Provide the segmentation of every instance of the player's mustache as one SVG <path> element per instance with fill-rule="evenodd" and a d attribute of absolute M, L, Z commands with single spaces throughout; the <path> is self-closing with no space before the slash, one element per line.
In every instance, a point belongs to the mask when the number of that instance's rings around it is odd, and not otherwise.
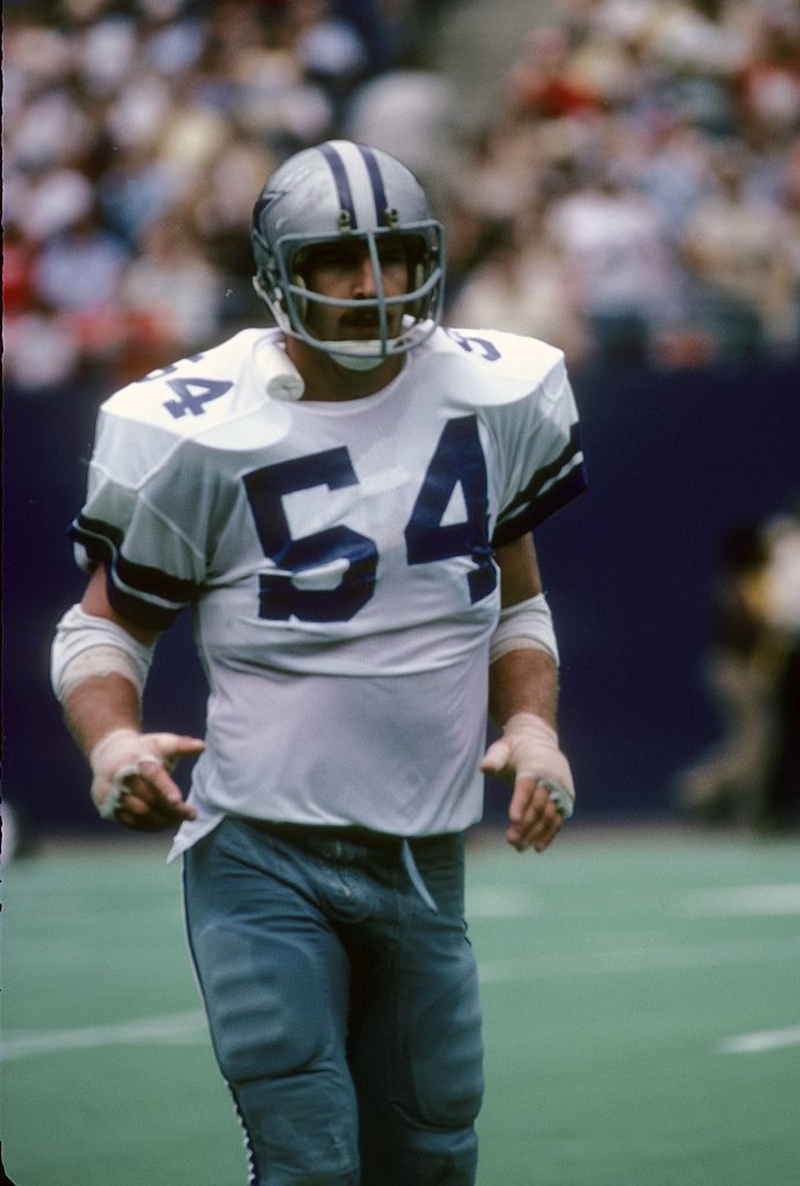
<path fill-rule="evenodd" d="M 362 310 L 352 310 L 344 314 L 341 319 L 342 326 L 351 326 L 360 328 L 365 327 L 379 327 L 380 321 L 376 310 L 369 309 Z"/>

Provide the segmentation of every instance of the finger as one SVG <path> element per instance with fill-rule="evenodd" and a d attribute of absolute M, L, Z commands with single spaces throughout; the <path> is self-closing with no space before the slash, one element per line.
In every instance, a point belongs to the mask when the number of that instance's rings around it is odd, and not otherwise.
<path fill-rule="evenodd" d="M 141 816 L 148 811 L 165 820 L 164 826 L 187 819 L 196 819 L 196 811 L 185 802 L 181 790 L 163 766 L 158 761 L 145 759 L 139 762 L 139 772 L 126 778 L 124 787 L 125 793 L 119 805 L 128 808 L 134 815 Z"/>
<path fill-rule="evenodd" d="M 520 773 L 516 777 L 508 814 L 512 825 L 516 826 L 519 831 L 524 831 L 529 825 L 536 811 L 536 796 L 538 788 L 536 776 Z"/>
<path fill-rule="evenodd" d="M 178 735 L 176 738 L 175 747 L 176 751 L 182 756 L 201 753 L 205 748 L 205 742 L 201 739 L 186 735 Z"/>
<path fill-rule="evenodd" d="M 506 832 L 506 840 L 515 850 L 521 853 L 527 851 L 529 845 L 524 841 L 516 828 L 512 825 Z"/>
<path fill-rule="evenodd" d="M 561 827 L 562 818 L 550 798 L 548 788 L 539 782 L 532 776 L 524 776 L 517 781 L 509 813 L 511 824 L 507 834 L 508 841 L 521 852 L 532 846 L 539 852 L 548 846 Z"/>
<path fill-rule="evenodd" d="M 552 804 L 548 804 L 547 809 L 531 830 L 528 837 L 531 844 L 537 852 L 542 852 L 551 844 L 563 825 L 563 817 L 553 808 Z"/>
<path fill-rule="evenodd" d="M 508 744 L 504 739 L 500 738 L 489 747 L 486 752 L 480 766 L 481 771 L 485 773 L 500 774 L 505 770 L 509 760 L 510 752 Z"/>
<path fill-rule="evenodd" d="M 537 852 L 542 852 L 552 843 L 562 826 L 562 819 L 558 818 L 540 829 L 535 836 L 521 833 L 514 825 L 508 829 L 506 836 L 508 843 L 519 852 L 524 852 L 532 848 Z"/>
<path fill-rule="evenodd" d="M 144 759 L 138 763 L 139 771 L 139 777 L 146 790 L 145 796 L 148 801 L 175 807 L 184 802 L 182 791 L 178 785 L 172 778 L 166 767 L 156 760 Z"/>
<path fill-rule="evenodd" d="M 556 814 L 555 805 L 550 801 L 548 793 L 538 785 L 530 801 L 521 825 L 522 835 L 531 843 L 537 841 L 544 833 L 548 832 L 556 820 Z"/>
<path fill-rule="evenodd" d="M 536 788 L 535 778 L 528 776 L 522 775 L 517 777 L 514 786 L 514 790 L 509 807 L 509 813 L 510 826 L 506 834 L 508 842 L 520 852 L 524 851 L 530 846 L 525 834 L 528 821 L 531 800 Z"/>
<path fill-rule="evenodd" d="M 156 832 L 175 828 L 175 821 L 154 812 L 141 803 L 137 804 L 133 799 L 128 802 L 123 802 L 114 814 L 115 820 L 120 824 L 132 830 L 143 832 Z"/>
<path fill-rule="evenodd" d="M 205 748 L 205 743 L 200 739 L 188 736 L 163 733 L 165 734 L 150 734 L 148 739 L 157 754 L 170 769 L 181 758 L 200 754 Z"/>
<path fill-rule="evenodd" d="M 155 831 L 174 827 L 185 819 L 195 818 L 195 811 L 184 803 L 175 806 L 147 800 L 135 792 L 128 792 L 120 801 L 114 813 L 114 820 L 137 830 Z"/>

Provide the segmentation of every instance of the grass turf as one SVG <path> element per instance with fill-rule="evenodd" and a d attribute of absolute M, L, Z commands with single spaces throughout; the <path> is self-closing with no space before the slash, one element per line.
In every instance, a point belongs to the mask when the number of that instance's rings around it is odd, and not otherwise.
<path fill-rule="evenodd" d="M 481 1186 L 795 1186 L 800 1176 L 800 867 L 796 842 L 626 829 L 572 829 L 543 857 L 524 857 L 480 837 L 469 854 L 468 895 L 471 937 L 481 966 L 485 1020 L 487 1095 L 481 1119 Z M 54 843 L 5 870 L 3 1136 L 5 1166 L 16 1186 L 141 1186 L 243 1186 L 246 1174 L 240 1131 L 211 1054 L 183 938 L 178 869 L 164 866 L 164 844 L 127 837 L 112 845 Z M 730 1041 L 751 1034 L 776 1035 L 749 1053 L 728 1049 Z"/>

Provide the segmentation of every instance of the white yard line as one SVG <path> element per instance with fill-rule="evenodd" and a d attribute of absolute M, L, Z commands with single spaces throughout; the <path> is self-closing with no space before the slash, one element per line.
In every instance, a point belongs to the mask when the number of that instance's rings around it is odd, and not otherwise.
<path fill-rule="evenodd" d="M 792 1027 L 754 1032 L 728 1038 L 719 1043 L 718 1050 L 722 1053 L 756 1053 L 785 1048 L 791 1046 L 800 1045 L 800 1025 Z"/>
<path fill-rule="evenodd" d="M 781 960 L 800 960 L 800 941 L 793 938 L 712 945 L 659 945 L 544 954 L 539 956 L 479 961 L 479 976 L 484 985 L 513 981 L 533 981 L 567 976 L 620 975 Z M 0 1049 L 0 1062 L 7 1062 L 43 1054 L 90 1049 L 121 1044 L 155 1043 L 180 1045 L 208 1043 L 208 1038 L 204 1016 L 200 1009 L 188 1012 L 75 1029 L 7 1031 Z M 800 1044 L 800 1026 L 727 1039 L 717 1049 L 727 1052 L 744 1052 Z"/>
<path fill-rule="evenodd" d="M 784 915 L 800 914 L 800 883 L 784 883 L 703 889 L 687 894 L 684 900 L 684 913 L 697 917 L 718 917 Z"/>
<path fill-rule="evenodd" d="M 531 917 L 542 913 L 541 903 L 533 894 L 510 887 L 496 886 L 483 886 L 471 891 L 467 897 L 466 915 L 468 919 Z"/>
<path fill-rule="evenodd" d="M 800 915 L 800 883 L 782 883 L 739 886 L 703 888 L 684 892 L 675 900 L 675 911 L 681 916 L 714 918 L 760 916 Z M 467 919 L 535 916 L 546 912 L 547 892 L 522 891 L 513 887 L 482 885 L 470 889 L 467 896 Z"/>
<path fill-rule="evenodd" d="M 70 1050 L 83 1050 L 118 1044 L 141 1043 L 194 1044 L 208 1042 L 204 1016 L 201 1010 L 122 1023 L 53 1031 L 41 1030 L 12 1032 L 0 1045 L 0 1061 L 5 1062 L 37 1055 Z"/>
<path fill-rule="evenodd" d="M 800 942 L 796 937 L 771 941 L 758 940 L 731 944 L 659 945 L 589 951 L 578 951 L 529 957 L 479 961 L 479 975 L 483 983 L 548 979 L 563 976 L 602 974 L 628 974 L 658 970 L 678 970 L 777 960 L 800 960 Z"/>

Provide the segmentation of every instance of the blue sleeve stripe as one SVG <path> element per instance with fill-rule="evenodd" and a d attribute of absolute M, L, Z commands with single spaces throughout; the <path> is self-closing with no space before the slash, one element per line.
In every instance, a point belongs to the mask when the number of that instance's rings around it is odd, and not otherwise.
<path fill-rule="evenodd" d="M 110 563 L 120 548 L 123 538 L 122 531 L 110 524 L 79 514 L 69 528 L 69 536 L 84 547 L 90 560 L 97 562 Z"/>
<path fill-rule="evenodd" d="M 579 425 L 576 421 L 571 427 L 568 443 L 559 455 L 548 465 L 536 471 L 528 485 L 516 495 L 508 505 L 501 510 L 499 517 L 501 519 L 514 514 L 518 507 L 533 503 L 541 491 L 547 486 L 582 453 Z"/>
<path fill-rule="evenodd" d="M 553 484 L 543 496 L 533 498 L 517 508 L 516 513 L 505 514 L 497 526 L 492 538 L 493 548 L 512 542 L 536 527 L 573 499 L 585 491 L 587 487 L 586 469 L 583 463 L 579 462 L 572 467 L 563 479 Z M 515 505 L 520 502 L 517 498 Z"/>
<path fill-rule="evenodd" d="M 109 569 L 107 584 L 107 593 L 109 601 L 118 614 L 131 622 L 160 632 L 166 630 L 178 618 L 184 606 L 169 609 L 144 600 L 122 589 L 115 582 L 114 569 Z"/>
<path fill-rule="evenodd" d="M 160 569 L 131 562 L 122 553 L 123 532 L 113 524 L 79 515 L 70 528 L 70 536 L 84 548 L 90 561 L 105 564 L 109 572 L 108 593 L 111 604 L 119 613 L 133 621 L 156 629 L 164 629 L 174 620 L 185 606 L 197 599 L 202 587 L 193 581 L 173 576 Z M 166 604 L 154 604 L 152 597 Z"/>

